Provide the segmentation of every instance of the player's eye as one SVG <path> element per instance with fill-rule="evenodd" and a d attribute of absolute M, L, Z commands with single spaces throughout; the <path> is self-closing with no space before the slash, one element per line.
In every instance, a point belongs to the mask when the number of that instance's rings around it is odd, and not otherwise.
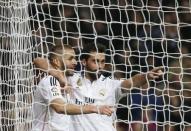
<path fill-rule="evenodd" d="M 105 63 L 105 60 L 102 60 L 101 62 L 102 64 Z"/>

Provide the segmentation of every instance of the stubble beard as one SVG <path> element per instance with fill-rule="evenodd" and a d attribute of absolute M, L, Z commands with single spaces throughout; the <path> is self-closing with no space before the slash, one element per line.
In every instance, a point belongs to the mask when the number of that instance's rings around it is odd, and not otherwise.
<path fill-rule="evenodd" d="M 101 71 L 93 70 L 88 70 L 87 72 L 89 76 L 92 80 L 97 80 L 101 75 L 102 74 Z"/>
<path fill-rule="evenodd" d="M 74 70 L 70 69 L 66 69 L 66 66 L 63 64 L 61 67 L 61 69 L 63 73 L 66 77 L 73 76 L 74 74 Z"/>

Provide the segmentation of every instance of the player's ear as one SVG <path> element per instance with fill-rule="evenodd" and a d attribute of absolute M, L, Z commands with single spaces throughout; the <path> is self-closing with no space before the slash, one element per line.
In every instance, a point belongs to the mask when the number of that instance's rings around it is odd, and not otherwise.
<path fill-rule="evenodd" d="M 56 59 L 53 59 L 53 62 L 56 67 L 59 67 L 60 66 L 60 62 L 58 58 L 54 58 Z"/>
<path fill-rule="evenodd" d="M 82 59 L 81 62 L 83 66 L 86 66 L 86 60 L 84 59 Z"/>

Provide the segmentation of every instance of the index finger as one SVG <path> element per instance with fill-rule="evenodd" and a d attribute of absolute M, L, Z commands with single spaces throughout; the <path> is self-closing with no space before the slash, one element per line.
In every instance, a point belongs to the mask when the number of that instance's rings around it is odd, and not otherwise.
<path fill-rule="evenodd" d="M 162 70 L 165 69 L 161 66 L 157 67 L 156 67 L 151 70 L 153 72 L 160 71 L 158 70 Z"/>

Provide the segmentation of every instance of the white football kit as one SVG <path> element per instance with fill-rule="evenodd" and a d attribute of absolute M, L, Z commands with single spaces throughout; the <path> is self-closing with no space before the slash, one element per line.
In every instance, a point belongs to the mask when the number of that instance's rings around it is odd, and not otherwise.
<path fill-rule="evenodd" d="M 34 92 L 34 102 L 35 100 L 34 107 L 34 119 L 32 131 L 69 131 L 69 128 L 71 123 L 70 116 L 56 113 L 49 105 L 51 101 L 58 98 L 63 99 L 63 101 L 67 101 L 66 100 L 61 94 L 60 85 L 58 81 L 54 77 L 49 75 L 49 76 L 44 77 L 39 83 Z"/>
<path fill-rule="evenodd" d="M 87 79 L 78 74 L 74 74 L 74 76 L 69 78 L 69 83 L 71 83 L 73 90 L 74 88 L 73 95 L 73 103 L 81 105 L 87 104 L 100 105 L 109 105 L 114 106 L 119 97 L 122 95 L 120 86 L 122 82 L 118 80 L 114 80 L 108 77 L 101 76 L 98 80 L 92 82 L 92 83 Z M 72 123 L 71 130 L 72 131 L 116 131 L 116 130 L 113 125 L 113 118 L 112 116 L 102 115 L 94 113 L 92 114 L 87 114 L 77 115 L 71 116 Z"/>

